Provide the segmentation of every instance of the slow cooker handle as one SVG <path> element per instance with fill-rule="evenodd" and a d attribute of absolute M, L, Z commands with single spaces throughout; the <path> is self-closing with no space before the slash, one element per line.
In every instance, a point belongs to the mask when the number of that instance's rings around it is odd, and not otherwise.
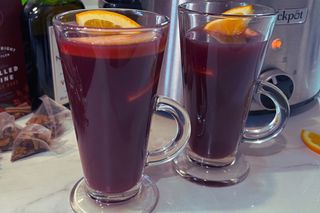
<path fill-rule="evenodd" d="M 274 117 L 270 123 L 265 126 L 261 127 L 255 127 L 245 128 L 243 135 L 242 142 L 251 143 L 262 143 L 270 140 L 278 135 L 282 131 L 285 126 L 290 115 L 290 106 L 288 101 L 286 97 L 280 89 L 274 85 L 270 83 L 263 81 L 259 81 L 257 85 L 256 95 L 264 95 L 270 98 L 274 102 L 275 106 L 275 110 L 276 112 Z"/>

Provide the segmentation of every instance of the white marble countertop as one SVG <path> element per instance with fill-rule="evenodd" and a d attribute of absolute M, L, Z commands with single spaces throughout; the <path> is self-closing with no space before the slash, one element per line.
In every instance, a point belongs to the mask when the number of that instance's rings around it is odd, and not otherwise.
<path fill-rule="evenodd" d="M 154 212 L 161 213 L 211 213 L 216 212 L 231 213 L 268 213 L 273 212 L 308 213 L 319 212 L 320 206 L 320 156 L 309 150 L 300 139 L 300 131 L 304 128 L 315 131 L 320 132 L 320 103 L 316 102 L 309 110 L 291 117 L 284 131 L 268 145 L 260 148 L 242 145 L 241 149 L 252 167 L 247 179 L 236 185 L 225 187 L 208 187 L 192 183 L 180 177 L 174 172 L 170 163 L 155 167 L 146 168 L 145 173 L 149 175 L 158 186 L 160 193 L 160 200 Z M 69 193 L 75 182 L 82 177 L 82 172 L 74 133 L 71 129 L 64 137 L 67 141 L 64 146 L 64 150 L 59 153 L 49 152 L 38 154 L 12 163 L 10 162 L 11 152 L 2 153 L 0 161 L 0 213 L 72 213 L 69 203 Z M 152 126 L 151 143 L 161 142 L 171 134 L 173 123 L 158 116 Z M 86 6 L 90 8 L 96 7 L 96 0 L 85 0 Z M 25 122 L 21 119 L 20 123 Z"/>
<path fill-rule="evenodd" d="M 283 133 L 270 143 L 270 145 L 259 148 L 242 146 L 241 148 L 251 166 L 251 170 L 247 179 L 236 185 L 225 187 L 208 187 L 189 182 L 176 175 L 170 163 L 160 166 L 147 168 L 146 172 L 156 183 L 160 192 L 160 199 L 155 211 L 160 213 L 191 212 L 203 213 L 208 212 L 243 212 L 247 213 L 272 212 L 281 212 L 300 213 L 319 212 L 320 206 L 320 156 L 309 150 L 300 140 L 300 130 L 304 128 L 320 132 L 320 103 L 316 102 L 309 110 L 291 117 Z M 0 213 L 71 213 L 72 211 L 69 205 L 69 194 L 72 187 L 82 175 L 81 167 L 73 129 L 65 135 L 67 142 L 64 146 L 64 150 L 60 153 L 49 152 L 43 153 L 12 163 L 10 161 L 11 152 L 3 153 L 0 162 Z M 151 143 L 155 143 L 163 141 L 165 135 L 169 136 L 174 129 L 169 125 L 174 125 L 173 121 L 160 117 L 156 117 L 152 125 Z"/>

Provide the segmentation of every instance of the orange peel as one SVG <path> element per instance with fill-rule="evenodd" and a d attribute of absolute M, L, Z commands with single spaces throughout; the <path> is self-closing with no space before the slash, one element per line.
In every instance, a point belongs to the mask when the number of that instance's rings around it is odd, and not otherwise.
<path fill-rule="evenodd" d="M 218 33 L 229 36 L 238 35 L 244 33 L 247 28 L 247 27 L 249 20 L 248 18 L 236 17 L 227 17 L 225 18 L 217 19 L 210 22 L 205 25 L 204 29 L 209 32 Z M 228 15 L 240 15 L 238 16 L 253 14 L 254 11 L 252 5 L 247 5 L 245 6 L 241 6 L 233 8 L 224 12 L 223 14 Z"/>
<path fill-rule="evenodd" d="M 124 15 L 114 12 L 102 10 L 90 10 L 85 12 L 77 13 L 76 16 L 76 23 L 80 26 L 90 27 L 101 28 L 138 28 L 142 26 L 136 22 L 128 17 Z"/>
<path fill-rule="evenodd" d="M 307 130 L 303 129 L 300 135 L 302 140 L 307 147 L 313 151 L 319 154 L 320 154 L 320 135 L 312 131 Z"/>

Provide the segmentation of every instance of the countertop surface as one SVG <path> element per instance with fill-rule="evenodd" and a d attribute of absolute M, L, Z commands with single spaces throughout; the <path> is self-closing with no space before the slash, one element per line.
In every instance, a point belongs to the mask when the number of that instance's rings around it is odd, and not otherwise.
<path fill-rule="evenodd" d="M 320 132 L 320 104 L 317 100 L 308 110 L 291 117 L 284 131 L 274 140 L 270 141 L 267 145 L 253 146 L 241 145 L 241 150 L 245 155 L 251 166 L 249 176 L 242 182 L 236 185 L 225 187 L 208 187 L 190 182 L 180 177 L 174 172 L 170 163 L 159 166 L 146 168 L 145 173 L 151 177 L 158 187 L 160 192 L 160 200 L 154 212 L 186 212 L 197 212 L 201 213 L 210 212 L 243 212 L 247 213 L 272 212 L 295 212 L 300 213 L 319 212 L 320 206 L 320 156 L 308 149 L 302 142 L 299 135 L 302 128 Z M 62 137 L 66 142 L 60 151 L 42 153 L 11 163 L 10 160 L 11 152 L 2 153 L 2 158 L 0 162 L 0 213 L 67 213 L 72 211 L 69 205 L 69 194 L 72 187 L 82 176 L 82 172 L 73 128 Z M 155 146 L 169 138 L 173 135 L 175 130 L 173 121 L 165 117 L 155 116 L 152 122 L 150 144 Z M 19 123 L 23 124 L 24 120 Z"/>
<path fill-rule="evenodd" d="M 268 213 L 273 212 L 308 213 L 319 212 L 320 206 L 320 156 L 308 149 L 302 142 L 300 138 L 301 129 L 308 129 L 320 133 L 320 104 L 317 100 L 308 110 L 292 116 L 283 132 L 275 139 L 265 145 L 253 146 L 242 144 L 240 150 L 246 157 L 251 166 L 249 176 L 242 182 L 236 185 L 225 187 L 208 187 L 190 182 L 180 177 L 174 172 L 170 163 L 159 166 L 146 168 L 145 173 L 151 177 L 158 187 L 160 192 L 160 198 L 155 211 L 160 213 L 191 212 L 204 213 L 208 212 L 257 213 L 264 212 Z M 73 129 L 71 129 L 62 137 L 66 142 L 61 150 L 42 153 L 12 163 L 10 162 L 11 152 L 1 153 L 0 166 L 0 213 L 72 213 L 69 203 L 69 197 L 70 191 L 74 184 L 82 177 L 82 173 L 77 146 Z M 150 144 L 155 146 L 171 137 L 174 133 L 174 121 L 163 117 L 155 116 L 151 129 Z M 96 7 L 96 0 L 86 0 L 86 5 L 90 8 Z M 24 124 L 25 118 L 18 122 Z"/>

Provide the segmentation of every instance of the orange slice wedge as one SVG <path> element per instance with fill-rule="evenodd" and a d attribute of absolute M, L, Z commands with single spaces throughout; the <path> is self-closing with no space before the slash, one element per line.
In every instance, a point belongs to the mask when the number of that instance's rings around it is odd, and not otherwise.
<path fill-rule="evenodd" d="M 252 14 L 254 10 L 253 9 L 252 5 L 247 5 L 245 6 L 239 6 L 228 10 L 223 13 L 223 14 L 234 15 L 245 15 Z"/>
<path fill-rule="evenodd" d="M 80 26 L 100 28 L 112 28 L 110 29 L 119 28 L 138 28 L 142 26 L 136 22 L 128 17 L 124 15 L 114 12 L 102 10 L 91 10 L 76 14 L 76 23 Z M 90 33 L 90 36 L 86 37 L 77 37 L 68 39 L 71 41 L 87 43 L 93 45 L 120 45 L 133 44 L 137 43 L 150 41 L 157 36 L 149 32 L 141 33 L 139 31 L 117 32 L 113 32 L 95 31 Z"/>
<path fill-rule="evenodd" d="M 204 29 L 209 32 L 213 32 L 218 33 L 229 36 L 238 35 L 242 34 L 247 28 L 247 27 L 249 20 L 248 18 L 244 18 L 238 17 L 233 18 L 229 18 L 217 19 L 210 22 L 205 25 Z M 253 14 L 254 11 L 252 5 L 247 5 L 245 6 L 241 6 L 233 8 L 224 12 L 223 14 L 230 15 L 240 15 L 238 16 Z"/>
<path fill-rule="evenodd" d="M 313 151 L 319 154 L 320 154 L 320 135 L 314 132 L 307 130 L 302 130 L 301 133 L 301 138 L 305 145 Z"/>
<path fill-rule="evenodd" d="M 128 17 L 124 15 L 115 12 L 100 10 L 89 10 L 91 11 L 87 11 L 76 14 L 76 23 L 80 26 L 90 27 L 103 28 L 137 28 L 142 26 L 136 22 Z"/>

